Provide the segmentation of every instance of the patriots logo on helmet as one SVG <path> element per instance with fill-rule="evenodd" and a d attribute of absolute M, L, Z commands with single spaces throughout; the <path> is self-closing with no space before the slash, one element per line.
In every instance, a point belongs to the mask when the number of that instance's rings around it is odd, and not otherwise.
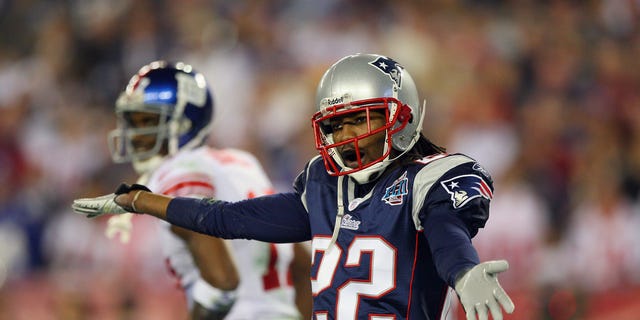
<path fill-rule="evenodd" d="M 381 71 L 389 76 L 396 84 L 398 88 L 401 88 L 401 76 L 402 66 L 392 59 L 385 57 L 379 57 L 374 61 L 368 63 L 377 68 Z"/>
<path fill-rule="evenodd" d="M 446 191 L 451 195 L 451 199 L 453 203 L 453 207 L 457 209 L 462 207 L 473 199 L 480 197 L 490 200 L 493 196 L 491 189 L 484 179 L 477 175 L 469 174 L 467 175 L 461 175 L 445 181 L 442 181 L 441 184 Z"/>

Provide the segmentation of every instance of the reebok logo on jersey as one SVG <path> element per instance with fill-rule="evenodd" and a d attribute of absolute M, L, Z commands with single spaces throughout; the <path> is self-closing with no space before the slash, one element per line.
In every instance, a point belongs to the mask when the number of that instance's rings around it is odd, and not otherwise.
<path fill-rule="evenodd" d="M 341 228 L 343 228 L 353 230 L 358 230 L 361 223 L 361 221 L 355 220 L 353 219 L 351 215 L 347 214 L 345 214 L 342 219 L 341 222 Z"/>
<path fill-rule="evenodd" d="M 487 177 L 489 177 L 490 179 L 491 176 L 487 170 L 479 164 L 475 162 L 472 168 L 473 169 L 480 172 Z"/>
<path fill-rule="evenodd" d="M 408 185 L 407 172 L 405 171 L 402 176 L 395 180 L 392 186 L 386 188 L 385 194 L 381 200 L 390 205 L 401 205 L 403 202 L 403 196 L 408 194 Z"/>
<path fill-rule="evenodd" d="M 451 199 L 453 203 L 453 207 L 457 209 L 465 205 L 471 200 L 475 198 L 482 197 L 489 200 L 492 199 L 493 194 L 489 186 L 480 176 L 471 174 L 461 175 L 445 181 L 442 181 L 441 184 L 446 191 L 451 195 Z"/>

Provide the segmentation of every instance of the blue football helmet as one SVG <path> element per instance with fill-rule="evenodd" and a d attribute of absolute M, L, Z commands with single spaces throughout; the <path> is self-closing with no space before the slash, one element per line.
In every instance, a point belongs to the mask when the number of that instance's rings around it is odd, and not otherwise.
<path fill-rule="evenodd" d="M 180 150 L 198 147 L 204 144 L 209 134 L 209 128 L 212 121 L 214 103 L 211 92 L 203 75 L 194 71 L 191 66 L 180 62 L 173 64 L 163 61 L 156 61 L 142 67 L 130 80 L 125 90 L 120 95 L 116 103 L 117 128 L 109 133 L 108 143 L 113 160 L 117 163 L 132 162 L 137 172 L 143 173 L 153 169 L 165 156 L 175 154 Z M 139 115 L 148 116 L 146 122 L 142 124 L 134 118 Z M 152 142 L 142 144 L 138 142 L 145 139 Z"/>

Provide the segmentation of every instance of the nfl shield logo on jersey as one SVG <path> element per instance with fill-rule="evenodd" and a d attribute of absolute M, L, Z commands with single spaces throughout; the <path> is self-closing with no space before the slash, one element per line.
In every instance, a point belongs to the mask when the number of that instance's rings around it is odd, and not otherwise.
<path fill-rule="evenodd" d="M 493 195 L 489 185 L 479 176 L 471 174 L 466 175 L 461 175 L 445 181 L 442 181 L 441 184 L 447 192 L 451 195 L 451 199 L 453 203 L 453 207 L 457 209 L 463 206 L 471 200 L 475 198 L 481 197 L 491 200 Z"/>

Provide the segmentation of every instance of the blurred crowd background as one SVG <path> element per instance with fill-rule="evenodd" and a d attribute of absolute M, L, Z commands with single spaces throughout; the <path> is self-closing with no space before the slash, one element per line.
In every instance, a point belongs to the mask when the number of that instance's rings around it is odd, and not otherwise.
<path fill-rule="evenodd" d="M 144 216 L 136 217 L 132 242 L 123 245 L 104 236 L 106 217 L 90 220 L 73 214 L 69 207 L 72 199 L 109 193 L 122 181 L 134 182 L 135 175 L 129 165 L 112 165 L 106 141 L 107 132 L 115 127 L 114 101 L 130 77 L 145 63 L 158 59 L 188 62 L 209 79 L 216 100 L 215 125 L 210 141 L 213 146 L 245 148 L 257 155 L 280 190 L 287 190 L 306 161 L 315 154 L 310 124 L 317 82 L 326 68 L 345 54 L 370 51 L 391 56 L 410 70 L 427 105 L 424 133 L 451 153 L 462 152 L 477 158 L 494 175 L 495 190 L 490 221 L 474 240 L 482 260 L 507 258 L 512 268 L 499 279 L 516 301 L 516 313 L 507 319 L 640 319 L 640 149 L 640 0 L 323 0 L 219 1 L 105 0 L 1 0 L 0 9 L 0 319 L 185 319 L 183 298 L 165 269 L 155 235 L 155 221 Z"/>

